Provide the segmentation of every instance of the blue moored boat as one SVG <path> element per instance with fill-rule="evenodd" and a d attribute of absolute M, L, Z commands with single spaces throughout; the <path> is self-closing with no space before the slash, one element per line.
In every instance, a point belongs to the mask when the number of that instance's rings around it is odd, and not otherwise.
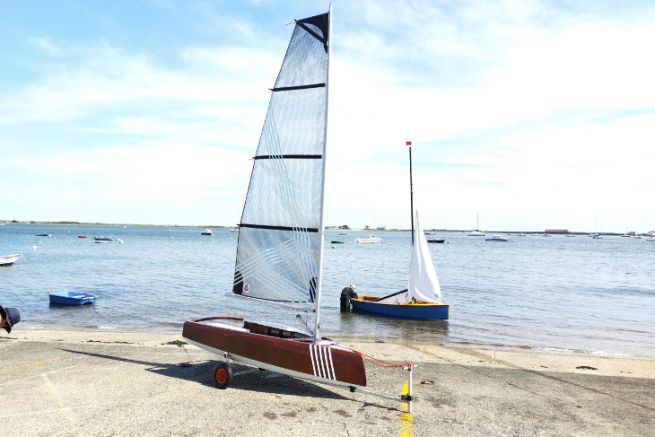
<path fill-rule="evenodd" d="M 449 320 L 450 305 L 441 301 L 441 290 L 428 248 L 426 238 L 421 229 L 417 213 L 416 215 L 416 228 L 413 235 L 415 240 L 410 263 L 410 271 L 407 289 L 381 297 L 373 296 L 357 296 L 354 290 L 354 285 L 343 289 L 341 299 L 341 311 L 347 311 L 350 305 L 356 311 L 386 316 L 410 319 L 429 320 Z"/>
<path fill-rule="evenodd" d="M 61 292 L 55 292 L 49 294 L 49 299 L 51 304 L 66 305 L 77 305 L 92 304 L 96 301 L 97 295 L 90 293 L 70 291 L 65 291 Z"/>
<path fill-rule="evenodd" d="M 445 320 L 449 319 L 450 306 L 442 301 L 442 293 L 428 246 L 428 242 L 419 222 L 418 212 L 414 210 L 413 203 L 411 152 L 411 140 L 405 143 L 409 148 L 410 174 L 410 202 L 412 210 L 412 252 L 409 269 L 408 288 L 404 290 L 380 297 L 376 296 L 358 296 L 352 284 L 342 290 L 340 301 L 340 309 L 344 312 L 349 311 L 351 307 L 355 311 L 400 318 L 426 320 Z M 443 239 L 435 240 L 433 242 L 443 242 Z"/>
<path fill-rule="evenodd" d="M 378 302 L 379 298 L 368 296 L 363 296 L 351 299 L 352 308 L 358 311 L 385 316 L 409 319 L 428 320 L 433 320 L 437 319 L 444 320 L 449 319 L 449 313 L 450 305 L 444 303 L 416 302 L 404 304 L 390 304 L 382 302 Z"/>

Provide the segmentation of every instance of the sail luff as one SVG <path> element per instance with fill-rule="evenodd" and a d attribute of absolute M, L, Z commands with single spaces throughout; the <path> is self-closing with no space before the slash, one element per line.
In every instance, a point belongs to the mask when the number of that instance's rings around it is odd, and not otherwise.
<path fill-rule="evenodd" d="M 320 235 L 319 252 L 318 271 L 316 288 L 315 309 L 315 318 L 314 337 L 316 340 L 320 339 L 320 307 L 322 291 L 323 273 L 323 260 L 324 242 L 325 238 L 324 233 L 324 206 L 326 173 L 326 166 L 327 162 L 326 158 L 327 146 L 329 95 L 329 85 L 332 31 L 332 4 L 330 4 L 328 11 L 328 34 L 326 38 L 327 48 L 327 58 L 325 91 L 326 91 L 325 103 L 323 147 L 323 163 L 322 188 L 320 198 L 320 224 L 319 229 Z"/>

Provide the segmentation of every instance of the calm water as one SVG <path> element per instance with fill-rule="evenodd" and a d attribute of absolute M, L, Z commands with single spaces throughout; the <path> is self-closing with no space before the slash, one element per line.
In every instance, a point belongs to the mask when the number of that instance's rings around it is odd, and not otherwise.
<path fill-rule="evenodd" d="M 448 244 L 430 244 L 446 301 L 451 304 L 451 319 L 446 322 L 403 321 L 356 314 L 339 314 L 339 294 L 344 285 L 355 282 L 358 293 L 383 294 L 405 288 L 411 238 L 409 232 L 381 232 L 383 244 L 356 245 L 352 239 L 368 234 L 327 232 L 326 241 L 341 240 L 346 244 L 326 245 L 324 287 L 321 322 L 324 334 L 414 339 L 586 350 L 602 353 L 655 356 L 655 242 L 644 239 L 609 237 L 597 240 L 586 237 L 512 236 L 508 243 L 485 242 L 484 238 L 444 233 Z M 21 252 L 24 256 L 11 267 L 0 268 L 0 304 L 19 307 L 24 319 L 21 328 L 78 327 L 124 330 L 179 331 L 185 319 L 215 315 L 250 315 L 262 320 L 281 320 L 280 309 L 263 306 L 255 308 L 240 299 L 230 297 L 237 233 L 217 228 L 213 237 L 200 236 L 200 228 L 13 225 L 0 226 L 0 255 Z M 49 307 L 48 292 L 65 290 L 89 291 L 100 295 L 96 305 L 81 307 Z M 94 244 L 94 234 L 120 239 L 125 243 Z M 51 237 L 36 237 L 36 233 L 51 233 Z M 77 239 L 78 234 L 88 235 L 89 239 Z"/>

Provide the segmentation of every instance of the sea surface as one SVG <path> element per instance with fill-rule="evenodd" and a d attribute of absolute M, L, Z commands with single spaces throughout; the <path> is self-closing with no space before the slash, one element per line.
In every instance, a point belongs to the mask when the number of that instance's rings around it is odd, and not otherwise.
<path fill-rule="evenodd" d="M 655 240 L 606 236 L 598 240 L 583 236 L 510 236 L 508 242 L 488 242 L 482 237 L 472 237 L 459 233 L 436 233 L 447 240 L 445 244 L 429 244 L 446 302 L 452 305 L 449 321 L 411 321 L 339 312 L 340 289 L 353 282 L 358 293 L 382 295 L 406 288 L 411 239 L 410 232 L 395 231 L 377 232 L 384 243 L 365 245 L 352 242 L 368 232 L 326 232 L 326 237 L 321 318 L 322 334 L 378 338 L 516 346 L 561 350 L 581 350 L 599 354 L 655 357 Z M 238 232 L 216 227 L 213 236 L 202 236 L 200 227 L 105 226 L 0 224 L 0 255 L 22 252 L 23 256 L 12 266 L 0 268 L 0 304 L 20 308 L 23 329 L 60 328 L 89 328 L 102 330 L 179 331 L 185 319 L 216 315 L 246 315 L 258 320 L 283 320 L 287 311 L 230 296 Z M 99 295 L 96 304 L 82 307 L 50 306 L 47 294 L 63 290 L 86 291 Z M 115 240 L 108 243 L 94 243 L 93 236 L 106 236 Z M 344 244 L 330 244 L 335 239 Z"/>

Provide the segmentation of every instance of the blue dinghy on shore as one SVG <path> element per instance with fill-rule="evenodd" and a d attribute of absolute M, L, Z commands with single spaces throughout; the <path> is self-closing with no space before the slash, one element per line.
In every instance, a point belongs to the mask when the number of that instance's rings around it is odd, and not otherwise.
<path fill-rule="evenodd" d="M 62 292 L 55 292 L 49 294 L 49 299 L 51 304 L 64 305 L 77 305 L 92 304 L 96 302 L 97 295 L 90 293 L 79 292 L 71 291 L 64 291 Z"/>

